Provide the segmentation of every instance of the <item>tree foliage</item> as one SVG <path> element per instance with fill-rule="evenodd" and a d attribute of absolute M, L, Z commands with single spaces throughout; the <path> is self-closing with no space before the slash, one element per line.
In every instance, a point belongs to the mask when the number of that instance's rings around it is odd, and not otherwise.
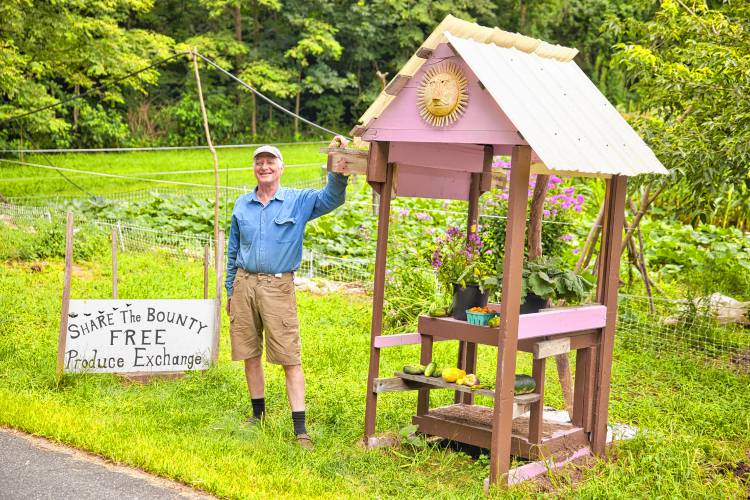
<path fill-rule="evenodd" d="M 750 5 L 745 2 L 727 2 L 718 9 L 712 9 L 703 1 L 687 3 L 677 0 L 665 0 L 654 18 L 646 22 L 628 22 L 625 26 L 627 37 L 634 42 L 618 44 L 615 62 L 622 65 L 637 96 L 631 119 L 672 174 L 667 181 L 672 185 L 661 202 L 671 205 L 688 219 L 699 219 L 723 222 L 746 223 L 750 202 L 750 174 L 747 167 L 750 157 Z"/>

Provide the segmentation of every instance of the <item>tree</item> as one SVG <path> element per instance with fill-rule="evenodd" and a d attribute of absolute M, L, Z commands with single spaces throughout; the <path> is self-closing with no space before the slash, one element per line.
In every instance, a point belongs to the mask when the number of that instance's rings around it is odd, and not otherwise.
<path fill-rule="evenodd" d="M 300 99 L 304 90 L 311 90 L 315 93 L 321 93 L 324 84 L 340 87 L 345 84 L 325 62 L 327 60 L 338 60 L 341 56 L 343 49 L 334 36 L 338 30 L 327 23 L 313 18 L 306 18 L 294 17 L 291 24 L 301 28 L 301 36 L 295 45 L 284 53 L 284 57 L 295 62 L 297 70 L 297 83 L 295 91 L 295 112 L 298 116 L 300 112 Z M 294 136 L 299 137 L 299 120 L 294 118 Z"/>
<path fill-rule="evenodd" d="M 622 65 L 638 98 L 628 119 L 641 133 L 671 173 L 670 177 L 661 182 L 670 183 L 665 197 L 680 203 L 670 207 L 688 218 L 706 220 L 725 199 L 728 192 L 744 194 L 744 213 L 746 218 L 750 204 L 750 175 L 747 170 L 750 157 L 750 24 L 750 6 L 745 2 L 728 2 L 718 9 L 712 9 L 703 1 L 664 0 L 653 21 L 627 23 L 626 32 L 631 41 L 617 45 L 616 62 Z M 660 180 L 648 180 L 652 185 Z"/>
<path fill-rule="evenodd" d="M 171 38 L 146 30 L 125 28 L 128 18 L 151 8 L 150 1 L 136 0 L 109 1 L 35 3 L 31 9 L 22 0 L 7 0 L 0 4 L 0 16 L 3 20 L 0 30 L 0 58 L 3 68 L 0 84 L 0 121 L 12 118 L 30 110 L 55 103 L 147 66 L 154 59 L 170 55 L 173 42 Z M 0 141 L 6 143 L 23 136 L 35 143 L 67 145 L 82 133 L 101 142 L 122 139 L 122 111 L 105 117 L 107 109 L 114 109 L 125 102 L 124 91 L 146 92 L 147 86 L 157 83 L 158 70 L 152 69 L 106 88 L 86 102 L 73 101 L 69 106 L 52 108 L 11 122 L 0 130 Z"/>

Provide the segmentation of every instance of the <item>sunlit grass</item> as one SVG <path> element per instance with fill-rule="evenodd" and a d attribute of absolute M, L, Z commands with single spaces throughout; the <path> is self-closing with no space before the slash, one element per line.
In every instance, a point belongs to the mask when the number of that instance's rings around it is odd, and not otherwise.
<path fill-rule="evenodd" d="M 26 155 L 23 161 L 43 165 L 144 178 L 206 185 L 210 188 L 214 185 L 213 160 L 209 150 L 180 150 L 170 151 L 111 153 L 48 154 Z M 180 188 L 179 185 L 145 181 L 112 178 L 67 172 L 63 174 L 80 187 L 76 187 L 56 171 L 4 162 L 0 162 L 0 194 L 7 197 L 16 197 L 50 195 L 86 195 L 85 191 L 97 196 L 141 189 Z M 290 183 L 319 177 L 327 158 L 318 150 L 326 144 L 284 145 L 279 146 L 287 166 L 282 178 L 282 182 Z M 245 169 L 228 171 L 221 170 L 219 178 L 221 186 L 255 186 L 252 170 L 252 148 L 228 148 L 217 150 L 220 169 Z M 153 175 L 154 172 L 181 172 L 187 170 L 209 170 L 209 172 L 194 172 L 164 175 Z"/>
<path fill-rule="evenodd" d="M 282 371 L 277 366 L 267 365 L 268 423 L 262 428 L 247 430 L 240 425 L 250 408 L 240 363 L 231 362 L 225 320 L 218 366 L 205 373 L 191 373 L 181 380 L 132 385 L 110 375 L 66 376 L 61 384 L 55 384 L 54 372 L 63 265 L 56 259 L 35 272 L 27 261 L 5 261 L 0 276 L 0 423 L 54 439 L 209 491 L 219 496 L 237 498 L 357 497 L 482 498 L 482 480 L 487 474 L 487 458 L 476 461 L 453 451 L 436 448 L 365 452 L 358 443 L 362 435 L 370 321 L 370 298 L 335 294 L 322 297 L 299 293 L 299 300 L 310 429 L 318 448 L 305 454 L 294 445 Z M 660 358 L 620 349 L 615 354 L 610 420 L 635 425 L 643 430 L 639 437 L 614 448 L 615 462 L 599 462 L 584 472 L 583 481 L 570 487 L 564 473 L 553 481 L 558 495 L 573 497 L 695 497 L 736 498 L 748 495 L 739 481 L 720 472 L 719 464 L 741 460 L 750 445 L 750 394 L 748 377 L 705 367 L 665 353 Z M 125 252 L 120 257 L 119 296 L 137 298 L 194 298 L 202 296 L 202 263 L 163 255 Z M 72 297 L 101 298 L 111 295 L 107 254 L 76 266 Z M 379 396 L 378 431 L 395 431 L 408 424 L 417 404 L 415 393 L 390 393 Z M 381 367 L 383 377 L 418 358 L 417 346 L 384 349 Z M 497 358 L 493 348 L 480 348 L 478 375 L 484 379 L 492 379 Z M 562 402 L 553 362 L 549 364 L 546 403 L 560 408 Z M 455 362 L 454 343 L 437 343 L 435 356 L 443 365 Z M 510 490 L 509 497 L 525 498 L 533 492 L 533 483 Z M 433 390 L 432 406 L 449 402 L 452 394 Z M 530 372 L 529 358 L 520 355 L 518 372 Z"/>

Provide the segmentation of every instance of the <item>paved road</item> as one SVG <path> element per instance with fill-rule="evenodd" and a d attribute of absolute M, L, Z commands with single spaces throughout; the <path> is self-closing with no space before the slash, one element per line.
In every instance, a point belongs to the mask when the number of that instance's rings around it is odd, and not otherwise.
<path fill-rule="evenodd" d="M 205 499 L 214 498 L 182 485 L 156 477 L 134 469 L 110 464 L 101 459 L 73 449 L 57 445 L 16 431 L 0 428 L 0 499 L 98 499 L 115 498 L 119 500 L 141 499 L 145 500 L 186 499 Z"/>

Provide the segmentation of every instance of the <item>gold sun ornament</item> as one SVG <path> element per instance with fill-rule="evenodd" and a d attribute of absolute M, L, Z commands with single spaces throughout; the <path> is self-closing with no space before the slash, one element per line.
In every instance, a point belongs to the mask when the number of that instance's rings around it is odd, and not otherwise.
<path fill-rule="evenodd" d="M 465 111 L 468 103 L 468 82 L 460 67 L 454 63 L 444 63 L 434 66 L 426 72 L 417 91 L 417 105 L 421 118 L 434 127 L 444 127 L 453 123 L 461 117 Z"/>

